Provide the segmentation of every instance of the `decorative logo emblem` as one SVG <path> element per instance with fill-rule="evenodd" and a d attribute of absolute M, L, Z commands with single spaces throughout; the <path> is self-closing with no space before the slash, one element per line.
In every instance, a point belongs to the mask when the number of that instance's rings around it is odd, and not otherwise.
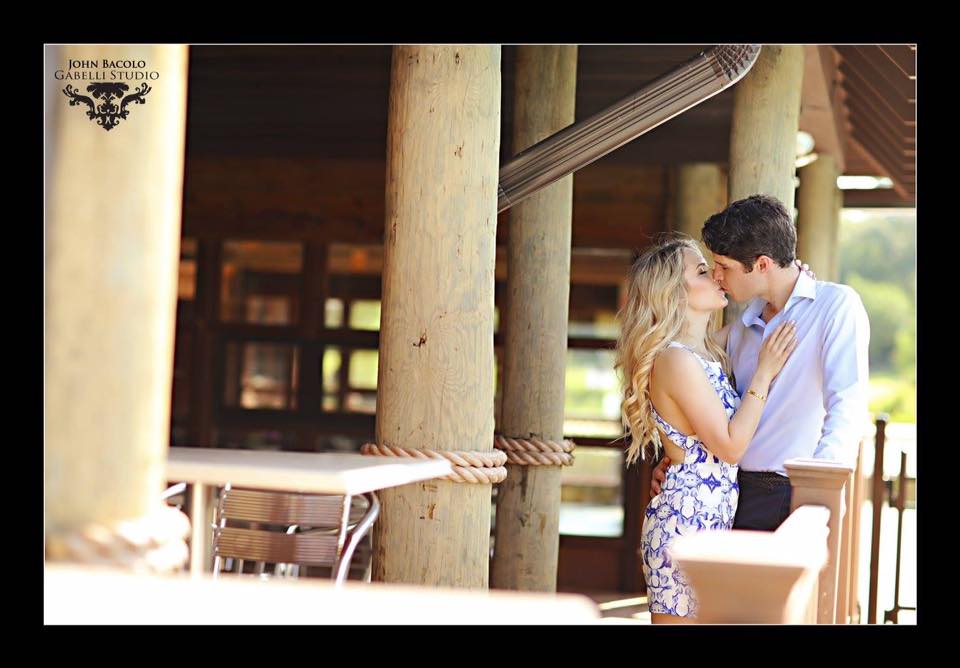
<path fill-rule="evenodd" d="M 116 127 L 120 120 L 125 120 L 130 113 L 127 107 L 132 103 L 145 104 L 145 96 L 153 89 L 144 82 L 132 94 L 124 95 L 130 89 L 126 83 L 94 83 L 87 86 L 86 91 L 91 94 L 93 99 L 80 93 L 70 85 L 63 89 L 63 93 L 70 98 L 69 106 L 77 106 L 82 103 L 88 106 L 86 114 L 90 120 L 95 121 L 99 126 L 108 131 Z"/>

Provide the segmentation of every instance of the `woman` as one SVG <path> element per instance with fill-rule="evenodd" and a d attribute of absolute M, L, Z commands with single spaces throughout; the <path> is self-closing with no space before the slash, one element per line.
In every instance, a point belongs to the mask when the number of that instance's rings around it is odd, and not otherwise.
<path fill-rule="evenodd" d="M 643 253 L 631 268 L 627 303 L 619 315 L 622 323 L 615 368 L 623 368 L 624 399 L 621 409 L 624 426 L 633 439 L 627 451 L 627 465 L 645 457 L 644 446 L 652 442 L 654 456 L 662 449 L 671 461 L 661 493 L 648 503 L 641 533 L 642 557 L 650 610 L 653 623 L 679 623 L 696 616 L 697 603 L 689 583 L 675 567 L 668 553 L 670 542 L 679 535 L 706 529 L 731 529 L 738 499 L 737 464 L 756 430 L 771 383 L 796 346 L 795 323 L 784 322 L 767 339 L 760 351 L 757 371 L 742 401 L 728 378 L 729 369 L 725 351 L 725 329 L 710 335 L 707 330 L 712 314 L 727 305 L 726 295 L 715 281 L 695 241 L 680 236 L 661 243 Z"/>

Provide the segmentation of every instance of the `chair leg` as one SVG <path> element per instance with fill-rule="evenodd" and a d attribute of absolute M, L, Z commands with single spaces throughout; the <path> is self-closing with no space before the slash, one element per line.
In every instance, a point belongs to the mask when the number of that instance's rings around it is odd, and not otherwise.
<path fill-rule="evenodd" d="M 342 585 L 347 579 L 351 560 L 356 546 L 367 534 L 379 514 L 380 505 L 375 493 L 364 494 L 369 503 L 368 511 L 350 533 L 342 554 L 332 570 L 332 574 L 337 585 Z"/>

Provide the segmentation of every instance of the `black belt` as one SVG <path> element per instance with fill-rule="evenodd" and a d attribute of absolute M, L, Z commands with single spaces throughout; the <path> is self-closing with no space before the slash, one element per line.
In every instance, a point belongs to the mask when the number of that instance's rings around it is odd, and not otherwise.
<path fill-rule="evenodd" d="M 764 483 L 783 486 L 789 486 L 790 482 L 789 478 L 774 472 L 766 471 L 746 471 L 741 469 L 738 473 L 738 480 L 742 480 L 746 479 L 753 482 Z"/>

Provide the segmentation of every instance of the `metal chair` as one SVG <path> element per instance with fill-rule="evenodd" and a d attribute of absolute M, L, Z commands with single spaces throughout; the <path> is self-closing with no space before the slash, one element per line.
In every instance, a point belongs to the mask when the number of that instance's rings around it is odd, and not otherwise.
<path fill-rule="evenodd" d="M 380 505 L 374 493 L 356 496 L 366 501 L 365 506 L 353 503 L 354 496 L 267 492 L 258 490 L 232 488 L 228 483 L 222 490 L 218 501 L 214 529 L 213 547 L 214 561 L 213 574 L 216 578 L 236 561 L 235 573 L 242 574 L 245 561 L 256 561 L 256 574 L 267 578 L 266 564 L 276 564 L 273 575 L 299 577 L 300 567 L 330 567 L 330 578 L 339 585 L 347 579 L 355 550 L 378 516 Z M 370 581 L 370 568 L 368 564 L 362 579 Z"/>
<path fill-rule="evenodd" d="M 160 500 L 164 503 L 180 510 L 184 507 L 185 501 L 186 483 L 180 482 L 166 489 L 161 495 Z"/>

